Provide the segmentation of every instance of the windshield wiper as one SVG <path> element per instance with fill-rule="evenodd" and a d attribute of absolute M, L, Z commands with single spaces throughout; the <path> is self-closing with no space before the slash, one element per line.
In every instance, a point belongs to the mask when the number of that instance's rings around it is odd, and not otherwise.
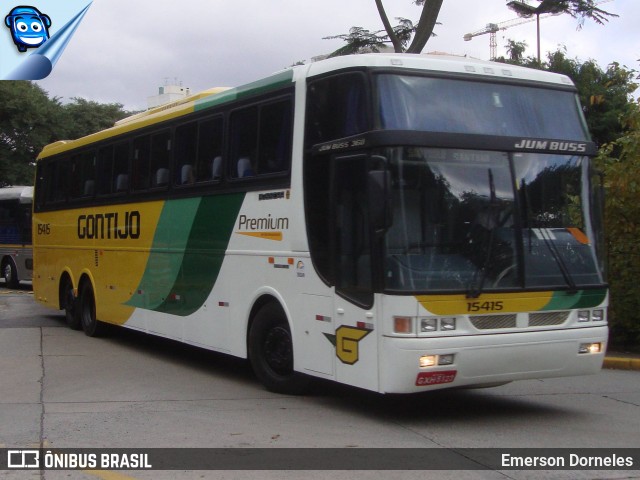
<path fill-rule="evenodd" d="M 569 288 L 567 293 L 574 294 L 578 292 L 577 286 L 568 268 L 550 234 L 546 229 L 541 228 L 537 231 L 556 262 L 565 281 Z"/>
<path fill-rule="evenodd" d="M 470 283 L 468 291 L 466 295 L 467 298 L 478 298 L 482 292 L 488 269 L 490 265 L 493 255 L 493 249 L 495 241 L 495 232 L 500 222 L 499 202 L 498 204 L 495 188 L 495 184 L 492 169 L 488 168 L 488 175 L 490 191 L 489 208 L 490 219 L 489 228 L 489 238 L 487 244 L 487 253 L 483 264 L 476 270 Z"/>

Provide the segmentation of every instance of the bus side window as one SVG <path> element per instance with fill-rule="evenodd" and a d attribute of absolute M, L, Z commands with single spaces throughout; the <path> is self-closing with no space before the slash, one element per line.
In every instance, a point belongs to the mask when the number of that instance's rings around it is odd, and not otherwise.
<path fill-rule="evenodd" d="M 96 155 L 95 151 L 91 151 L 78 154 L 73 156 L 70 163 L 71 174 L 70 187 L 70 198 L 74 199 L 81 198 L 93 198 L 95 191 Z"/>
<path fill-rule="evenodd" d="M 171 133 L 167 131 L 152 136 L 151 141 L 151 155 L 150 162 L 151 184 L 153 188 L 167 188 L 170 178 L 170 165 L 171 143 Z"/>
<path fill-rule="evenodd" d="M 115 191 L 120 193 L 128 191 L 129 187 L 129 143 L 122 143 L 115 146 L 113 160 L 113 176 L 112 178 L 116 180 L 115 185 Z"/>
<path fill-rule="evenodd" d="M 97 177 L 97 191 L 98 195 L 103 195 L 112 193 L 113 189 L 113 154 L 114 148 L 112 145 L 108 145 L 99 149 L 98 154 Z"/>
<path fill-rule="evenodd" d="M 247 108 L 233 112 L 231 116 L 230 141 L 231 174 L 232 178 L 244 178 L 253 176 L 257 173 L 254 163 L 256 161 L 258 133 L 258 110 L 257 106 L 252 106 Z"/>
<path fill-rule="evenodd" d="M 110 145 L 100 148 L 98 152 L 96 182 L 97 180 L 97 195 L 107 195 L 117 193 L 127 192 L 129 185 L 129 147 L 127 142 L 115 145 Z"/>
<path fill-rule="evenodd" d="M 196 182 L 218 181 L 221 180 L 222 172 L 223 120 L 221 116 L 202 120 L 198 127 L 198 146 L 196 166 Z"/>
<path fill-rule="evenodd" d="M 150 160 L 151 151 L 150 142 L 150 136 L 143 136 L 135 139 L 133 143 L 133 158 L 132 175 L 133 173 L 132 184 L 133 190 L 139 191 L 149 189 L 151 185 Z"/>
<path fill-rule="evenodd" d="M 291 140 L 292 114 L 291 101 L 287 99 L 255 106 L 256 105 L 234 112 L 231 117 L 230 140 L 231 144 L 230 155 L 232 165 L 231 174 L 233 178 L 241 178 L 285 172 L 289 169 L 291 154 Z"/>
<path fill-rule="evenodd" d="M 289 168 L 291 152 L 291 102 L 288 100 L 263 106 L 260 112 L 260 121 L 258 170 L 259 174 L 286 172 Z"/>
<path fill-rule="evenodd" d="M 197 123 L 193 122 L 188 124 L 180 126 L 176 129 L 175 137 L 174 168 L 174 185 L 187 185 L 195 183 L 195 170 L 197 147 Z"/>
<path fill-rule="evenodd" d="M 47 164 L 45 171 L 45 177 L 48 178 L 48 182 L 46 196 L 46 203 L 56 203 L 63 202 L 67 200 L 69 186 L 70 160 L 63 158 Z"/>

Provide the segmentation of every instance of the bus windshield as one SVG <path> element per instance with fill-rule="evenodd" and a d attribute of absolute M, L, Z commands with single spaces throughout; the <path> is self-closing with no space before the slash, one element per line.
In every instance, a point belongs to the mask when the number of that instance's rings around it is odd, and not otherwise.
<path fill-rule="evenodd" d="M 582 140 L 588 140 L 588 132 L 580 113 L 579 102 L 574 92 L 525 86 L 409 75 L 389 74 L 378 74 L 377 82 L 380 122 L 384 130 L 404 130 L 506 136 L 552 138 Z"/>
<path fill-rule="evenodd" d="M 595 254 L 595 239 L 588 210 L 589 180 L 586 158 L 570 155 L 405 147 L 386 148 L 392 182 L 393 224 L 385 234 L 384 276 L 386 290 L 407 292 L 438 291 L 465 291 L 470 296 L 476 296 L 484 290 L 527 288 L 576 288 L 603 284 Z"/>

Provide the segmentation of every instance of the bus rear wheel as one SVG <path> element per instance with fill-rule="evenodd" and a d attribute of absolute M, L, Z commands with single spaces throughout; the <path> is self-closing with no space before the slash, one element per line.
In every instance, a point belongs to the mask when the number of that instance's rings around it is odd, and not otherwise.
<path fill-rule="evenodd" d="M 96 319 L 96 311 L 95 298 L 92 286 L 89 281 L 82 282 L 79 300 L 79 311 L 78 313 L 83 330 L 86 335 L 90 337 L 95 337 L 103 335 L 105 331 L 106 325 L 102 322 Z"/>
<path fill-rule="evenodd" d="M 285 315 L 280 306 L 274 303 L 270 303 L 261 308 L 256 315 L 252 324 L 249 335 L 249 358 L 254 372 L 263 385 L 272 392 L 295 395 L 304 393 L 308 388 L 310 381 L 309 377 L 294 370 L 293 342 L 289 326 Z"/>

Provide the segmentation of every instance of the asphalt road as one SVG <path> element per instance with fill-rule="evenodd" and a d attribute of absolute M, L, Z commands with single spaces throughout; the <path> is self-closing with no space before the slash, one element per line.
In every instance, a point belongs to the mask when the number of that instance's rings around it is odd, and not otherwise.
<path fill-rule="evenodd" d="M 10 292 L 0 285 L 0 448 L 105 448 L 364 448 L 437 448 L 464 461 L 460 448 L 640 448 L 640 371 L 604 370 L 596 376 L 517 382 L 493 389 L 444 391 L 408 396 L 383 396 L 333 384 L 318 383 L 310 394 L 296 398 L 265 392 L 244 361 L 120 329 L 103 338 L 91 338 L 65 327 L 63 315 L 36 305 L 28 288 Z M 208 478 L 217 479 L 292 478 L 406 479 L 442 478 L 463 479 L 598 478 L 617 479 L 640 478 L 640 467 L 635 470 L 605 470 L 540 471 L 520 470 L 402 471 L 120 471 L 98 470 L 66 471 L 0 471 L 1 478 L 129 480 L 134 479 Z"/>

